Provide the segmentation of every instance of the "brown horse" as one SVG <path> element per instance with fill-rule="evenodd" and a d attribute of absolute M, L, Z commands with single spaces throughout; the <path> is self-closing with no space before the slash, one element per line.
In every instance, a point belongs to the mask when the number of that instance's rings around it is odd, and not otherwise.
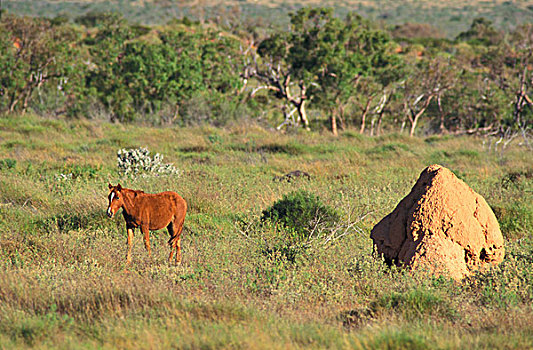
<path fill-rule="evenodd" d="M 133 233 L 135 228 L 139 227 L 144 235 L 145 248 L 151 258 L 151 252 L 149 238 L 149 231 L 162 229 L 166 227 L 170 235 L 169 244 L 171 249 L 169 259 L 170 264 L 175 250 L 176 252 L 176 263 L 181 263 L 181 235 L 186 214 L 187 208 L 187 203 L 181 196 L 174 192 L 169 191 L 156 194 L 148 194 L 141 191 L 124 188 L 119 184 L 116 186 L 109 185 L 110 192 L 108 198 L 109 202 L 107 214 L 111 219 L 117 211 L 121 208 L 123 209 L 122 213 L 126 222 L 128 251 L 127 256 L 127 262 L 131 263 L 131 257 Z"/>

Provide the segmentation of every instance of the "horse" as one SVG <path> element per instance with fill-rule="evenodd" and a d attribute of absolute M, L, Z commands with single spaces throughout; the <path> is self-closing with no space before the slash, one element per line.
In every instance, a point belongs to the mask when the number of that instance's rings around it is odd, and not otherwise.
<path fill-rule="evenodd" d="M 168 261 L 171 265 L 174 252 L 176 252 L 176 264 L 181 264 L 181 237 L 187 209 L 187 202 L 177 193 L 170 191 L 163 192 L 155 194 L 149 194 L 139 190 L 135 190 L 124 188 L 119 184 L 116 186 L 109 184 L 108 206 L 107 213 L 108 217 L 113 218 L 116 213 L 121 207 L 123 216 L 126 222 L 128 251 L 127 256 L 127 264 L 131 263 L 132 241 L 135 228 L 139 227 L 144 235 L 144 239 L 145 247 L 148 252 L 149 257 L 151 257 L 151 252 L 149 236 L 150 231 L 162 229 L 166 227 L 170 235 L 168 243 L 171 249 Z"/>

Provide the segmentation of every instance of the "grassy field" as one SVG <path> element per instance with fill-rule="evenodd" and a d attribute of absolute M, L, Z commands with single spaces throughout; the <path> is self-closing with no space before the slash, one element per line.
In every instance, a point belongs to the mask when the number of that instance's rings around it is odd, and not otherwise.
<path fill-rule="evenodd" d="M 226 348 L 263 349 L 301 348 L 416 349 L 438 348 L 451 349 L 531 348 L 533 344 L 533 203 L 532 154 L 516 140 L 503 151 L 489 150 L 484 139 L 443 137 L 411 138 L 396 133 L 372 138 L 347 130 L 337 139 L 324 132 L 279 134 L 251 124 L 219 129 L 207 127 L 181 128 L 156 128 L 89 121 L 68 121 L 29 116 L 0 118 L 0 349 L 30 348 L 213 349 Z M 485 198 L 497 214 L 506 242 L 506 258 L 500 266 L 477 274 L 459 284 L 442 277 L 420 275 L 389 268 L 373 257 L 369 230 L 407 194 L 423 169 L 433 162 L 445 165 Z M 126 265 L 126 232 L 121 214 L 110 220 L 105 215 L 109 182 L 148 192 L 175 190 L 190 203 L 183 239 L 183 265 L 168 266 L 167 231 L 159 231 L 152 234 L 152 260 L 147 257 L 139 232 L 135 237 L 133 265 Z M 280 247 L 290 248 L 284 229 L 256 224 L 262 212 L 285 194 L 298 190 L 310 191 L 339 213 L 338 229 L 346 235 L 329 241 L 318 239 L 287 254 Z M 181 170 L 181 175 L 121 177 L 117 170 L 116 153 L 120 148 L 147 147 Z M 297 169 L 310 173 L 311 179 L 274 183 L 272 177 Z"/>
<path fill-rule="evenodd" d="M 533 5 L 531 1 L 479 0 L 468 0 L 464 1 L 454 0 L 439 1 L 421 0 L 399 0 L 395 1 L 381 0 L 363 0 L 325 1 L 309 0 L 305 1 L 281 0 L 270 1 L 262 0 L 236 0 L 224 1 L 206 0 L 182 1 L 160 0 L 83 0 L 69 1 L 47 0 L 36 1 L 30 0 L 3 0 L 3 7 L 9 11 L 21 15 L 54 17 L 58 15 L 65 15 L 74 18 L 90 11 L 111 11 L 121 13 L 132 22 L 147 24 L 161 24 L 171 19 L 186 16 L 194 18 L 232 18 L 239 22 L 250 20 L 256 21 L 256 26 L 285 26 L 289 20 L 288 14 L 304 6 L 322 6 L 333 7 L 338 15 L 343 16 L 350 12 L 356 12 L 369 19 L 389 25 L 403 24 L 407 22 L 428 23 L 436 27 L 449 38 L 453 38 L 463 31 L 467 30 L 475 17 L 484 17 L 493 21 L 496 27 L 505 30 L 515 29 L 516 25 L 533 22 Z"/>

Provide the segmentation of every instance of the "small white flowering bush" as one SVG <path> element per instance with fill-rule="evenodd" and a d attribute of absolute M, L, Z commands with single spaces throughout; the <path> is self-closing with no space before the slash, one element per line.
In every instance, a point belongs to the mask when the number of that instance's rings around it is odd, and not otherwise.
<path fill-rule="evenodd" d="M 56 181 L 60 182 L 63 181 L 67 181 L 72 180 L 73 176 L 73 174 L 71 173 L 66 174 L 60 173 L 54 175 Z"/>
<path fill-rule="evenodd" d="M 146 148 L 141 147 L 136 149 L 120 149 L 117 153 L 117 165 L 121 174 L 126 175 L 135 176 L 140 174 L 147 175 L 145 174 L 160 175 L 180 175 L 180 170 L 175 167 L 170 163 L 164 164 L 162 161 L 164 157 L 157 152 L 152 158 L 150 155 L 150 151 Z"/>

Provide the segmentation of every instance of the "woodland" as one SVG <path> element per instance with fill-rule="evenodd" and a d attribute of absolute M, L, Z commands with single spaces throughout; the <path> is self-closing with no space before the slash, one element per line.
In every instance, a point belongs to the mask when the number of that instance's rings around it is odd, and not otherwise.
<path fill-rule="evenodd" d="M 87 12 L 77 17 L 59 14 L 52 18 L 20 16 L 3 11 L 0 29 L 0 113 L 22 113 L 32 111 L 39 115 L 65 116 L 71 118 L 101 118 L 114 122 L 141 122 L 156 125 L 209 125 L 222 126 L 248 119 L 275 128 L 298 127 L 318 130 L 327 129 L 335 135 L 341 130 L 356 128 L 362 133 L 374 135 L 392 131 L 413 135 L 450 134 L 482 134 L 499 135 L 509 139 L 519 135 L 528 143 L 532 120 L 532 103 L 533 25 L 526 23 L 507 31 L 498 29 L 485 17 L 475 18 L 467 29 L 450 39 L 430 24 L 406 23 L 394 26 L 367 19 L 353 11 L 341 17 L 331 8 L 305 7 L 289 14 L 286 28 L 282 25 L 263 25 L 252 17 L 245 21 L 229 10 L 216 17 L 199 20 L 182 17 L 151 26 L 128 22 L 121 14 L 114 12 Z"/>

